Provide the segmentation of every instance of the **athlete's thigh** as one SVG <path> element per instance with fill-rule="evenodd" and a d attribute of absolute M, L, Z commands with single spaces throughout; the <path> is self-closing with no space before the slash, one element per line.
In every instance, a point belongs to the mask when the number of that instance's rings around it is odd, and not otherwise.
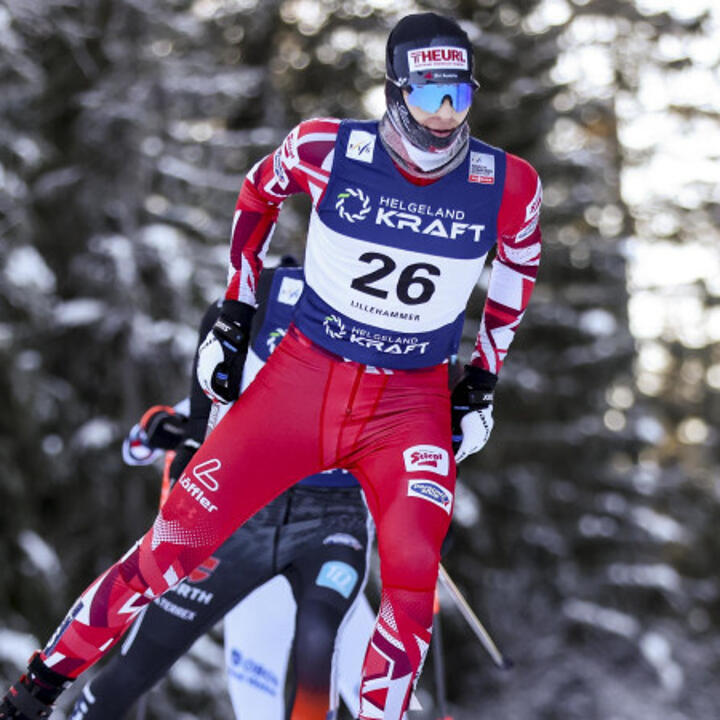
<path fill-rule="evenodd" d="M 162 511 L 165 521 L 183 526 L 191 519 L 194 535 L 200 535 L 198 542 L 211 544 L 225 538 L 231 531 L 299 479 L 320 470 L 319 437 L 318 433 L 324 374 L 302 367 L 295 368 L 285 357 L 273 362 L 282 350 L 278 349 L 252 383 L 201 446 L 171 493 Z"/>
<path fill-rule="evenodd" d="M 375 523 L 384 583 L 402 587 L 433 586 L 440 546 L 449 526 L 453 506 L 455 483 L 455 463 L 451 448 L 451 434 L 449 420 L 445 412 L 409 411 L 399 416 L 392 433 L 386 433 L 383 440 L 362 456 L 353 470 L 363 485 Z"/>

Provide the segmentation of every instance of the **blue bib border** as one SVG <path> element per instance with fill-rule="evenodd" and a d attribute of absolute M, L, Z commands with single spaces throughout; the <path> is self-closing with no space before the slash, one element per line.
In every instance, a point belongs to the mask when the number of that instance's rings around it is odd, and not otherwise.
<path fill-rule="evenodd" d="M 506 153 L 471 137 L 467 156 L 457 168 L 428 185 L 415 185 L 399 171 L 380 140 L 377 121 L 345 120 L 339 125 L 330 177 L 322 199 L 315 209 L 322 224 L 339 235 L 370 243 L 376 248 L 386 247 L 452 259 L 476 260 L 485 256 L 496 244 L 498 216 L 505 184 Z M 336 354 L 359 363 L 402 370 L 438 365 L 457 353 L 463 330 L 464 308 L 453 321 L 433 331 L 417 333 L 399 332 L 356 321 L 325 303 L 315 291 L 307 285 L 295 313 L 298 327 L 311 341 Z M 372 152 L 353 148 L 349 154 L 349 140 L 354 130 L 373 136 Z M 470 181 L 471 168 L 478 181 Z"/>
<path fill-rule="evenodd" d="M 293 305 L 282 303 L 278 300 L 281 286 L 284 279 L 289 277 L 298 279 L 304 282 L 304 272 L 302 267 L 288 266 L 290 267 L 278 267 L 274 269 L 262 325 L 253 341 L 252 349 L 262 361 L 266 362 L 284 335 L 293 317 L 297 303 Z"/>

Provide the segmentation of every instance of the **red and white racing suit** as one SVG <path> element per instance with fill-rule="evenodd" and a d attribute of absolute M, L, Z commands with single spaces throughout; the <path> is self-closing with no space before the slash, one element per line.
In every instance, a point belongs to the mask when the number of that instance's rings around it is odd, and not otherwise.
<path fill-rule="evenodd" d="M 48 666 L 63 675 L 75 677 L 110 648 L 142 607 L 188 574 L 249 517 L 300 478 L 333 467 L 346 468 L 360 480 L 376 525 L 383 586 L 381 608 L 364 664 L 360 717 L 400 720 L 429 645 L 440 546 L 449 525 L 454 497 L 455 467 L 452 451 L 447 363 L 424 363 L 438 343 L 449 348 L 462 325 L 462 311 L 490 246 L 498 244 L 486 303 L 472 362 L 492 372 L 499 371 L 534 284 L 540 253 L 540 187 L 536 172 L 526 162 L 489 146 L 471 145 L 472 157 L 456 177 L 472 184 L 457 189 L 471 199 L 487 184 L 488 207 L 478 221 L 468 203 L 459 208 L 434 207 L 432 197 L 449 197 L 453 185 L 429 189 L 390 164 L 370 125 L 343 130 L 339 120 L 321 119 L 302 123 L 290 133 L 283 146 L 253 167 L 240 192 L 233 224 L 228 298 L 253 304 L 257 280 L 282 201 L 292 193 L 307 192 L 314 200 L 306 260 L 306 280 L 317 307 L 333 309 L 313 327 L 312 312 L 297 311 L 296 322 L 263 369 L 196 454 L 147 534 L 119 561 L 85 591 L 42 654 Z M 409 312 L 396 310 L 386 283 L 396 275 Z M 342 168 L 355 168 L 372 180 L 347 187 Z M 391 188 L 375 193 L 375 176 L 403 188 L 403 198 L 393 200 Z M 351 257 L 362 225 L 364 255 Z M 380 333 L 368 334 L 372 316 L 379 317 Z M 417 251 L 415 237 L 432 248 L 426 256 Z M 424 323 L 425 299 L 435 324 Z M 337 342 L 349 352 L 332 352 Z"/>

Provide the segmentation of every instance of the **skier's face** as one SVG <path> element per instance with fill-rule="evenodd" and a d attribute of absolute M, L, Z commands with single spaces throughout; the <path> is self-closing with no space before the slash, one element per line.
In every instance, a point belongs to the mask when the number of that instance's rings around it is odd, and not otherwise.
<path fill-rule="evenodd" d="M 448 135 L 462 123 L 466 118 L 469 111 L 469 107 L 460 112 L 456 111 L 448 98 L 445 99 L 440 107 L 433 112 L 429 112 L 409 102 L 408 97 L 409 94 L 407 90 L 403 90 L 404 98 L 408 109 L 415 120 L 421 125 L 438 137 L 443 137 Z"/>

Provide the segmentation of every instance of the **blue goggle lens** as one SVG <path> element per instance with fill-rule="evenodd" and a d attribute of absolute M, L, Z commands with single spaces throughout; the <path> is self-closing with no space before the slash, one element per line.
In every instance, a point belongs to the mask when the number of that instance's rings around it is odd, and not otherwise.
<path fill-rule="evenodd" d="M 457 83 L 455 84 L 429 84 L 409 86 L 407 102 L 429 113 L 434 113 L 441 107 L 446 97 L 450 99 L 451 104 L 456 112 L 462 112 L 471 106 L 474 88 L 470 83 Z"/>

